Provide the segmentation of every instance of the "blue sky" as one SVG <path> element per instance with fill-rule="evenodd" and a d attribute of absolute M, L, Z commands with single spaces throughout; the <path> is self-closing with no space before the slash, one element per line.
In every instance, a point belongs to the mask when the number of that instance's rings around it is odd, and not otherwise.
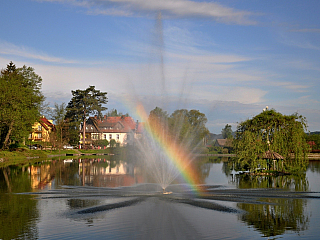
<path fill-rule="evenodd" d="M 141 101 L 148 111 L 160 106 L 169 112 L 179 108 L 197 109 L 206 114 L 208 121 L 207 125 L 211 132 L 220 133 L 225 124 L 231 124 L 234 131 L 238 123 L 259 114 L 266 106 L 284 114 L 292 114 L 297 112 L 307 118 L 310 131 L 320 130 L 320 86 L 319 82 L 320 70 L 320 1 L 316 0 L 270 0 L 266 1 L 246 0 L 203 1 L 179 0 L 13 0 L 1 2 L 0 11 L 0 68 L 4 68 L 12 60 L 19 68 L 23 65 L 31 66 L 43 79 L 42 91 L 51 105 L 55 103 L 69 102 L 71 98 L 71 90 L 84 89 L 91 85 L 102 91 L 108 92 L 109 101 L 107 105 L 109 109 L 115 108 L 124 113 L 128 113 L 135 117 L 134 103 Z"/>

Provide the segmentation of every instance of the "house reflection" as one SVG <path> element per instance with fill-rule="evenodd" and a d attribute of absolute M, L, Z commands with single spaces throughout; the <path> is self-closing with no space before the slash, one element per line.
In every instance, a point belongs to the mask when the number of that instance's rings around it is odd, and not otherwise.
<path fill-rule="evenodd" d="M 52 170 L 52 166 L 49 164 L 45 164 L 47 165 L 43 165 L 37 166 L 38 165 L 28 167 L 28 173 L 30 174 L 31 188 L 34 189 L 51 189 L 52 183 L 54 179 L 55 174 Z"/>
<path fill-rule="evenodd" d="M 106 187 L 118 187 L 131 186 L 140 183 L 144 183 L 144 178 L 137 168 L 131 164 L 126 162 L 121 161 L 117 162 L 104 159 L 96 159 L 92 160 L 79 160 L 79 175 L 83 186 Z"/>

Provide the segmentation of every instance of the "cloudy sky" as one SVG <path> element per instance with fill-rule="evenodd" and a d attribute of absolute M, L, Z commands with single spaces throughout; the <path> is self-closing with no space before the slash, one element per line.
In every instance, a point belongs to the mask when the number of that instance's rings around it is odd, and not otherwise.
<path fill-rule="evenodd" d="M 320 130 L 320 16 L 320 0 L 270 0 L 266 1 L 246 0 L 53 0 L 13 0 L 0 2 L 0 68 L 4 68 L 11 60 L 19 67 L 25 65 L 33 67 L 36 73 L 43 78 L 42 90 L 50 104 L 68 102 L 71 98 L 71 90 L 84 89 L 91 85 L 102 91 L 108 92 L 108 107 L 135 116 L 135 103 L 140 100 L 148 112 L 158 106 L 170 112 L 178 108 L 197 109 L 206 114 L 210 131 L 218 134 L 226 124 L 231 124 L 234 131 L 238 123 L 259 114 L 266 106 L 284 114 L 292 114 L 297 112 L 307 118 L 310 131 Z"/>

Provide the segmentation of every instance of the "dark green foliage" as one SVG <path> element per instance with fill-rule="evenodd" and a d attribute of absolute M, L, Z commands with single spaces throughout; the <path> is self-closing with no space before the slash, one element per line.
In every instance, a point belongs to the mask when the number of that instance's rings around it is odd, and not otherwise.
<path fill-rule="evenodd" d="M 21 68 L 16 68 L 14 64 L 10 62 L 5 70 L 1 70 L 0 81 L 0 147 L 3 149 L 7 149 L 10 143 L 21 142 L 27 137 L 32 126 L 38 119 L 40 115 L 40 107 L 44 99 L 44 97 L 41 92 L 41 88 L 42 78 L 35 73 L 33 68 L 24 66 Z"/>
<path fill-rule="evenodd" d="M 15 194 L 10 194 L 13 193 L 28 192 L 32 191 L 30 178 L 30 174 L 25 168 L 15 167 L 8 168 L 1 168 L 0 171 L 0 232 L 0 239 L 39 239 L 38 233 L 36 230 L 36 219 L 40 216 L 37 207 L 37 201 L 32 198 L 31 196 Z M 9 194 L 3 194 L 5 193 L 11 193 Z"/>
<path fill-rule="evenodd" d="M 240 167 L 255 170 L 261 163 L 261 158 L 264 152 L 271 150 L 278 153 L 284 157 L 285 159 L 283 163 L 284 169 L 281 170 L 296 172 L 306 170 L 307 164 L 307 160 L 306 155 L 308 151 L 308 146 L 305 139 L 306 120 L 303 116 L 295 114 L 287 116 L 277 112 L 274 110 L 266 110 L 251 119 L 238 124 L 234 145 L 238 158 Z"/>
<path fill-rule="evenodd" d="M 222 154 L 223 153 L 222 149 L 223 151 L 223 148 L 219 146 L 212 146 L 208 147 L 208 150 L 210 154 Z"/>
<path fill-rule="evenodd" d="M 68 131 L 67 125 L 65 119 L 66 112 L 66 108 L 65 103 L 63 103 L 60 105 L 56 103 L 55 102 L 54 107 L 51 111 L 51 116 L 54 121 L 56 131 L 51 133 L 50 139 L 55 142 L 57 142 L 59 147 L 62 148 L 63 144 L 67 143 L 68 141 Z"/>
<path fill-rule="evenodd" d="M 167 112 L 158 107 L 157 107 L 151 111 L 150 112 L 148 121 L 151 122 L 161 122 L 163 124 L 167 124 L 169 116 Z"/>
<path fill-rule="evenodd" d="M 117 147 L 116 146 L 117 143 L 115 139 L 111 139 L 109 143 L 111 148 Z"/>
<path fill-rule="evenodd" d="M 66 116 L 67 121 L 75 124 L 70 124 L 71 130 L 79 131 L 80 122 L 82 124 L 83 136 L 85 136 L 85 128 L 86 118 L 92 114 L 102 117 L 102 112 L 108 108 L 102 106 L 108 102 L 107 97 L 107 92 L 101 92 L 100 90 L 96 90 L 94 86 L 90 86 L 84 90 L 76 90 L 71 92 L 73 96 L 67 106 L 66 111 L 67 109 Z M 76 140 L 73 138 L 72 142 Z"/>
<path fill-rule="evenodd" d="M 128 113 L 124 114 L 121 112 L 119 112 L 115 109 L 113 109 L 109 111 L 106 113 L 107 118 L 108 117 L 113 117 L 120 116 L 124 116 L 128 117 L 129 115 Z"/>
<path fill-rule="evenodd" d="M 101 140 L 97 140 L 93 141 L 93 145 L 95 146 L 106 147 L 109 145 L 109 141 L 105 139 Z"/>
<path fill-rule="evenodd" d="M 169 120 L 171 129 L 175 133 L 178 138 L 180 142 L 187 142 L 191 147 L 195 147 L 201 145 L 202 145 L 204 138 L 209 134 L 209 130 L 207 129 L 205 125 L 207 121 L 205 114 L 197 110 L 191 110 L 189 111 L 185 109 L 180 109 L 182 110 L 177 110 L 172 113 Z"/>
<path fill-rule="evenodd" d="M 232 126 L 228 124 L 222 129 L 221 134 L 222 132 L 222 136 L 224 139 L 228 139 L 226 138 L 231 139 L 232 137 Z"/>
<path fill-rule="evenodd" d="M 67 109 L 66 118 L 70 119 L 77 122 L 81 122 L 91 114 L 99 115 L 97 116 L 102 117 L 102 112 L 108 108 L 101 106 L 107 103 L 107 92 L 100 92 L 100 90 L 96 90 L 94 86 L 90 86 L 84 90 L 79 90 L 71 91 L 73 96 L 69 103 L 68 102 Z"/>
<path fill-rule="evenodd" d="M 320 151 L 320 134 L 319 134 L 310 133 L 306 134 L 306 140 L 307 142 L 311 142 L 310 144 L 311 150 L 316 150 Z M 313 144 L 314 142 L 314 146 Z"/>
<path fill-rule="evenodd" d="M 191 110 L 189 111 L 185 109 L 176 110 L 170 115 L 165 111 L 157 107 L 150 112 L 149 116 L 148 121 L 151 126 L 163 129 L 167 136 L 168 137 L 173 139 L 177 142 L 182 143 L 185 147 L 189 147 L 191 148 L 203 146 L 202 144 L 204 137 L 208 135 L 209 132 L 205 125 L 207 121 L 206 115 L 202 113 L 197 110 Z"/>

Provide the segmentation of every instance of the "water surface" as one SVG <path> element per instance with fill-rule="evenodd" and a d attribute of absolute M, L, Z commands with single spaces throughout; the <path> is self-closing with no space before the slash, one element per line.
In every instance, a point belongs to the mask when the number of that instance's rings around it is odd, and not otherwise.
<path fill-rule="evenodd" d="M 143 171 L 133 163 L 105 158 L 101 159 L 51 160 L 25 166 L 12 166 L 0 169 L 0 239 L 96 239 L 100 238 L 105 239 L 256 239 L 260 237 L 292 239 L 298 238 L 317 239 L 320 232 L 318 228 L 320 218 L 319 203 L 320 162 L 310 162 L 307 173 L 300 176 L 281 176 L 277 177 L 257 176 L 247 176 L 235 174 L 225 158 L 203 158 L 198 160 L 197 169 L 204 194 L 196 194 L 178 178 L 167 190 L 172 194 L 162 195 L 162 190 L 152 179 L 152 174 Z"/>

